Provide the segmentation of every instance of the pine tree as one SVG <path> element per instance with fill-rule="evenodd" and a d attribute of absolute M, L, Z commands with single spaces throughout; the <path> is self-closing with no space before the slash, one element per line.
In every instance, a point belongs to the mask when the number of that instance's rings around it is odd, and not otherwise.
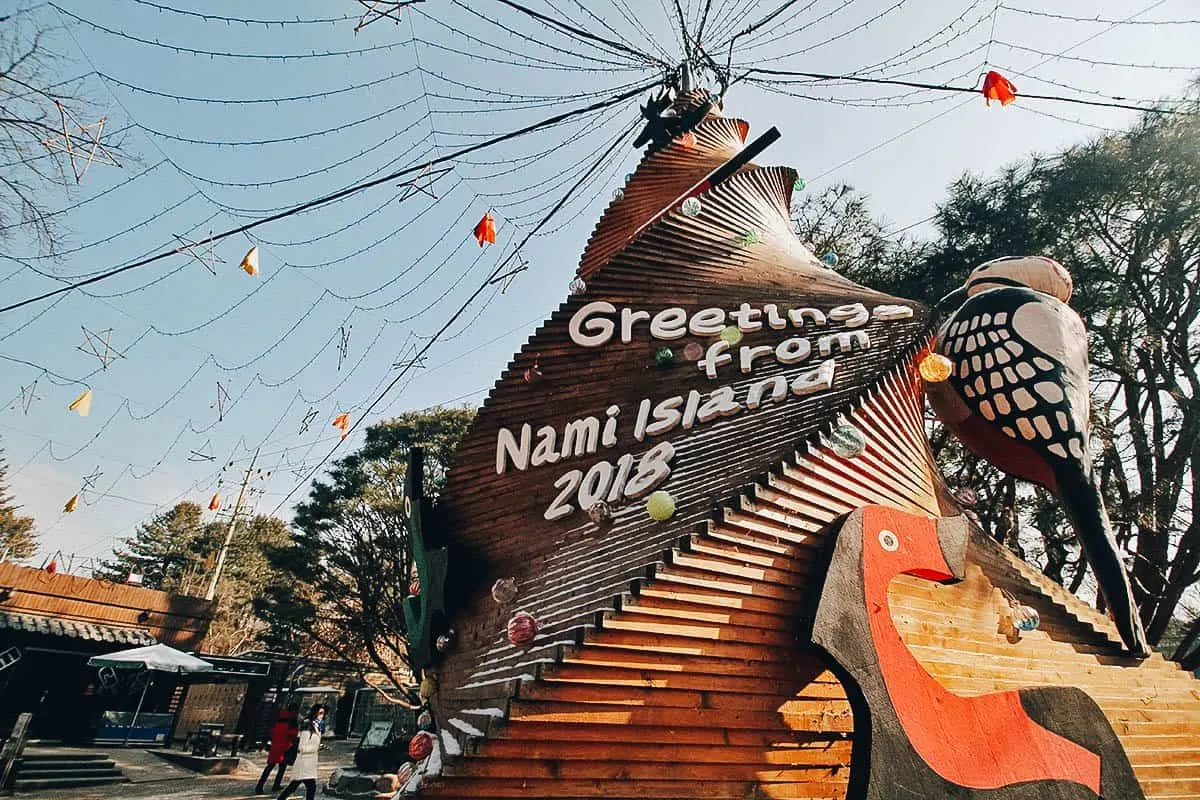
<path fill-rule="evenodd" d="M 131 573 L 142 575 L 142 585 L 148 588 L 181 593 L 196 593 L 206 573 L 205 560 L 211 553 L 215 526 L 203 524 L 201 506 L 190 502 L 182 502 L 139 526 L 134 536 L 126 539 L 95 575 L 100 578 L 120 582 L 127 581 Z"/>
<path fill-rule="evenodd" d="M 38 538 L 34 530 L 34 518 L 21 516 L 17 513 L 21 507 L 14 505 L 7 491 L 7 464 L 0 455 L 0 560 L 20 560 L 33 556 L 37 549 Z"/>

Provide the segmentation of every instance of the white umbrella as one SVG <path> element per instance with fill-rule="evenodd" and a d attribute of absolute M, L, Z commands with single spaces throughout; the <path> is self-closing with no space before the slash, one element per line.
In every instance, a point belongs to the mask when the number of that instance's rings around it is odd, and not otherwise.
<path fill-rule="evenodd" d="M 88 660 L 88 666 L 107 667 L 117 669 L 136 669 L 143 668 L 149 671 L 158 671 L 181 674 L 213 671 L 213 664 L 163 644 L 155 644 L 93 657 Z M 124 745 L 128 745 L 129 737 L 139 715 L 146 695 L 153 680 L 151 675 L 144 686 L 132 719 L 128 727 Z"/>

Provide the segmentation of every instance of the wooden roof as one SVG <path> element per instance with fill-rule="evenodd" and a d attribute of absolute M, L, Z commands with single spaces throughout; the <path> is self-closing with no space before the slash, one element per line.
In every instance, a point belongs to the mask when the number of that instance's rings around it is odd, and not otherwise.
<path fill-rule="evenodd" d="M 700 189 L 702 213 L 690 218 L 678 206 L 746 138 L 744 124 L 712 116 L 699 125 L 694 149 L 674 143 L 648 156 L 599 224 L 581 264 L 588 291 L 567 301 L 535 334 L 504 372 L 459 450 L 441 502 L 464 603 L 452 622 L 459 634 L 436 673 L 439 752 L 426 766 L 441 774 L 414 781 L 429 798 L 836 798 L 846 793 L 856 723 L 845 690 L 801 632 L 815 569 L 831 525 L 859 505 L 877 503 L 932 515 L 958 513 L 944 493 L 925 438 L 922 390 L 914 368 L 927 343 L 922 307 L 860 287 L 829 271 L 796 241 L 787 218 L 794 171 L 750 165 L 716 187 Z M 1113 723 L 1150 798 L 1200 797 L 1200 762 L 1187 748 L 1200 738 L 1200 684 L 1157 655 L 1142 663 L 1123 658 L 1111 623 L 981 535 L 971 542 L 967 580 L 951 588 L 900 579 L 891 586 L 891 608 L 907 644 L 931 673 L 955 693 L 974 694 L 1017 686 L 1070 685 L 1089 691 Z M 677 359 L 664 369 L 653 358 L 663 344 L 640 333 L 584 352 L 567 334 L 570 319 L 583 305 L 596 299 L 647 311 L 780 303 L 780 307 L 905 304 L 914 310 L 911 319 L 867 324 L 870 348 L 839 359 L 832 388 L 639 442 L 629 434 L 638 402 L 729 384 L 744 398 L 748 384 L 809 369 L 764 360 L 748 375 L 726 370 L 713 382 L 678 352 L 696 336 L 670 342 Z M 664 487 L 675 497 L 677 512 L 667 523 L 650 520 L 640 501 L 614 503 L 612 524 L 593 524 L 577 509 L 556 522 L 543 517 L 561 474 L 628 451 L 639 455 L 663 439 L 676 446 L 674 470 Z M 616 446 L 525 470 L 496 471 L 497 434 L 502 427 L 555 427 L 610 406 L 621 408 Z M 1014 644 L 998 632 L 1004 589 L 1040 611 L 1043 626 Z M 866 453 L 851 459 L 836 456 L 824 437 L 845 419 L 867 435 Z M 515 647 L 505 639 L 505 622 L 516 608 L 531 613 L 542 626 L 531 646 Z M 516 577 L 521 595 L 510 607 L 494 602 L 487 589 L 499 577 Z M 772 345 L 793 332 L 770 330 L 746 333 L 742 346 Z M 524 379 L 535 363 L 542 378 Z"/>
<path fill-rule="evenodd" d="M 149 589 L 57 573 L 0 562 L 0 589 L 7 589 L 10 595 L 0 602 L 0 611 L 13 614 L 59 620 L 58 629 L 69 623 L 92 624 L 151 636 L 156 641 L 182 649 L 196 649 L 204 638 L 216 604 L 199 598 L 179 596 Z M 43 626 L 48 630 L 51 624 L 48 620 Z"/>

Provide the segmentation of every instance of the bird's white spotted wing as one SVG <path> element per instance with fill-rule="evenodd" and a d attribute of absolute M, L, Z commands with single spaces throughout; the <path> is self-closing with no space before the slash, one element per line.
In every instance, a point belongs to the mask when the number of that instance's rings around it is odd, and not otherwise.
<path fill-rule="evenodd" d="M 1087 460 L 1088 409 L 1086 339 L 1081 321 L 1069 307 L 1052 297 L 1023 288 L 1003 288 L 983 292 L 970 298 L 944 327 L 938 349 L 955 363 L 951 383 L 968 408 L 999 427 L 1004 434 L 1062 459 Z"/>

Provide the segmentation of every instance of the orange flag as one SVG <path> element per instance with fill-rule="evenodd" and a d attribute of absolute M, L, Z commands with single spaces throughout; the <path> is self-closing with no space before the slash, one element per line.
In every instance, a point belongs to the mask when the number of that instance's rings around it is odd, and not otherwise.
<path fill-rule="evenodd" d="M 350 426 L 350 419 L 348 413 L 341 413 L 335 417 L 332 423 L 334 427 L 338 428 L 342 431 L 341 438 L 344 439 L 348 436 L 348 430 Z"/>
<path fill-rule="evenodd" d="M 985 77 L 981 93 L 985 96 L 988 107 L 993 99 L 1000 102 L 1003 107 L 1015 100 L 1017 90 L 1011 81 L 996 71 L 989 71 Z"/>
<path fill-rule="evenodd" d="M 481 219 L 474 229 L 474 235 L 481 248 L 485 242 L 494 244 L 496 240 L 495 220 L 492 214 L 489 210 Z"/>
<path fill-rule="evenodd" d="M 219 491 L 212 496 L 208 508 L 214 511 L 219 510 L 221 504 L 221 500 Z"/>

